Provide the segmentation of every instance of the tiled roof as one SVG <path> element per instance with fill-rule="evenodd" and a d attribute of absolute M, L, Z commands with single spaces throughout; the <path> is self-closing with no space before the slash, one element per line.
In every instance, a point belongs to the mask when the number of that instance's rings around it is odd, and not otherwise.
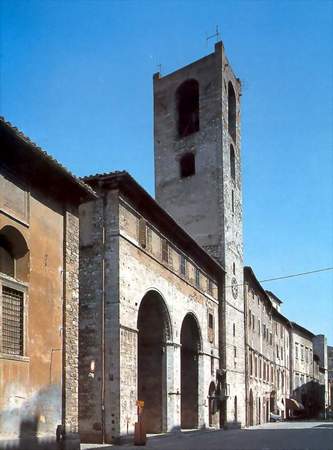
<path fill-rule="evenodd" d="M 4 117 L 0 116 L 0 125 L 2 124 L 12 131 L 18 138 L 28 145 L 32 152 L 34 152 L 38 156 L 45 160 L 44 161 L 52 166 L 57 170 L 62 173 L 65 177 L 70 179 L 92 197 L 96 197 L 97 195 L 90 186 L 86 184 L 83 180 L 76 176 L 49 154 L 35 143 L 27 136 L 23 132 L 13 125 L 10 122 L 6 121 Z"/>

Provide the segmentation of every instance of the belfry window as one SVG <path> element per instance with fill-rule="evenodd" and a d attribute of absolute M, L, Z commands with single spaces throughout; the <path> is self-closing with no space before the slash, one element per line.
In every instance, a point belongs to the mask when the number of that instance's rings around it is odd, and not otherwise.
<path fill-rule="evenodd" d="M 193 153 L 186 153 L 181 157 L 180 162 L 180 174 L 181 178 L 185 178 L 191 176 L 195 174 L 195 157 Z"/>
<path fill-rule="evenodd" d="M 236 142 L 236 99 L 235 92 L 233 86 L 231 82 L 229 82 L 228 85 L 228 131 L 234 142 Z"/>
<path fill-rule="evenodd" d="M 178 133 L 179 137 L 185 137 L 199 130 L 199 85 L 197 81 L 193 79 L 189 79 L 191 80 L 187 80 L 180 85 L 177 90 L 176 95 L 178 118 Z"/>

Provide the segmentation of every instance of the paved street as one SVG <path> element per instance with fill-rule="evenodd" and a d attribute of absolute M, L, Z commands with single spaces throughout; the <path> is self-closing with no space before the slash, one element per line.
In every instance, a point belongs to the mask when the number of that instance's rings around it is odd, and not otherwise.
<path fill-rule="evenodd" d="M 333 422 L 291 422 L 289 423 L 277 423 L 267 424 L 240 430 L 197 431 L 180 433 L 176 433 L 171 435 L 149 437 L 146 447 L 150 449 L 169 450 L 333 450 Z M 106 450 L 110 449 L 136 450 L 140 448 L 129 444 L 120 446 L 112 446 L 108 445 L 100 446 L 96 446 L 89 444 L 81 444 L 81 450 L 99 449 Z"/>

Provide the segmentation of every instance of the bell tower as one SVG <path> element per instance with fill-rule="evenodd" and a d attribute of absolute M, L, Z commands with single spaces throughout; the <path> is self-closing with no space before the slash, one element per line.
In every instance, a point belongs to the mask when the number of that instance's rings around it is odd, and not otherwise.
<path fill-rule="evenodd" d="M 245 365 L 244 332 L 243 265 L 242 216 L 240 145 L 240 105 L 241 87 L 239 79 L 235 76 L 226 56 L 222 42 L 217 42 L 214 52 L 170 74 L 162 76 L 158 73 L 154 75 L 154 128 L 155 182 L 156 198 L 160 205 L 212 256 L 225 268 L 225 279 L 220 281 L 224 286 L 221 298 L 221 326 L 220 349 L 223 367 L 225 390 L 223 421 L 225 426 L 237 423 L 239 427 L 245 424 Z"/>

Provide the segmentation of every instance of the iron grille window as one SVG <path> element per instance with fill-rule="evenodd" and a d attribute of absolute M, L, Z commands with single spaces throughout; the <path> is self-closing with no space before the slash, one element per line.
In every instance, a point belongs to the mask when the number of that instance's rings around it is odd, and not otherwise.
<path fill-rule="evenodd" d="M 3 287 L 2 292 L 3 296 L 2 309 L 2 335 L 3 339 L 2 344 L 2 349 L 3 353 L 15 355 L 23 355 L 23 293 L 14 289 L 4 286 Z"/>

